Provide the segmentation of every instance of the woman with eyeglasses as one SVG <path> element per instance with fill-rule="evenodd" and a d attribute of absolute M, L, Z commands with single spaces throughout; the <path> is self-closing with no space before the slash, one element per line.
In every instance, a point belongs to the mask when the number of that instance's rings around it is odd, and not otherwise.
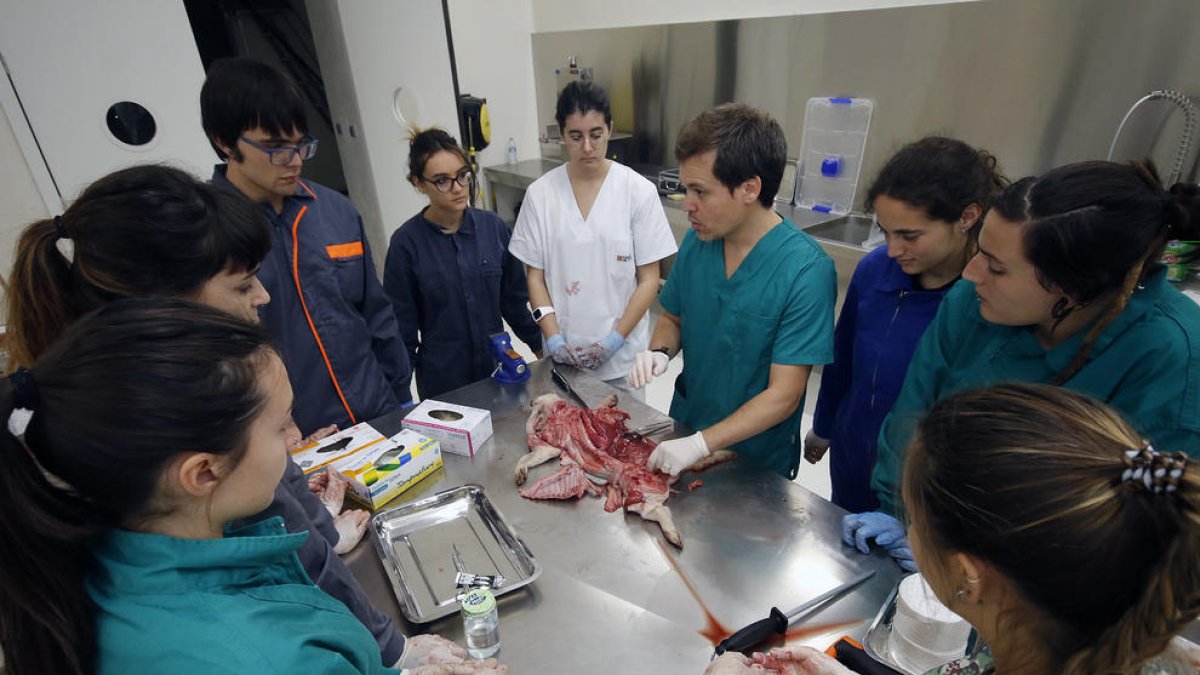
<path fill-rule="evenodd" d="M 570 160 L 544 175 L 528 187 L 512 238 L 510 251 L 525 264 L 531 304 L 549 353 L 555 361 L 593 370 L 595 376 L 623 389 L 629 389 L 626 377 L 638 353 L 648 349 L 649 327 L 647 312 L 659 289 L 660 261 L 678 250 L 654 184 L 627 167 L 606 158 L 607 141 L 612 129 L 611 107 L 605 91 L 591 82 L 575 81 L 564 88 L 557 101 L 556 117 Z M 644 400 L 644 390 L 632 394 Z"/>
<path fill-rule="evenodd" d="M 411 134 L 408 178 L 412 185 L 429 199 L 429 205 L 393 233 L 384 268 L 384 287 L 392 300 L 402 336 L 415 371 L 419 397 L 430 398 L 489 376 L 496 364 L 486 346 L 490 335 L 502 331 L 504 319 L 518 336 L 540 356 L 543 339 L 527 310 L 528 296 L 522 265 L 507 252 L 510 230 L 495 213 L 469 207 L 469 197 L 476 183 L 465 154 L 454 138 L 442 129 L 433 128 Z"/>

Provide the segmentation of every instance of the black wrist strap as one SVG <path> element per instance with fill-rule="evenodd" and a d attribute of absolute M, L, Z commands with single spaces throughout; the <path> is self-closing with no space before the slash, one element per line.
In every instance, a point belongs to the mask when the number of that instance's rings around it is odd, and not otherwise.
<path fill-rule="evenodd" d="M 671 356 L 670 351 L 668 347 L 660 347 L 650 350 L 653 352 L 659 352 L 665 354 L 670 360 Z"/>

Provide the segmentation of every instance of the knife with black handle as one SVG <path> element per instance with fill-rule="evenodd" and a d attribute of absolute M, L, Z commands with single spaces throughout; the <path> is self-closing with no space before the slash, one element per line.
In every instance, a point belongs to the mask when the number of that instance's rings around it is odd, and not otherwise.
<path fill-rule="evenodd" d="M 716 654 L 719 655 L 727 651 L 744 652 L 774 635 L 786 633 L 789 625 L 818 607 L 850 590 L 873 576 L 875 571 L 867 571 L 829 591 L 803 603 L 785 614 L 773 606 L 768 617 L 751 623 L 735 632 L 716 646 Z"/>

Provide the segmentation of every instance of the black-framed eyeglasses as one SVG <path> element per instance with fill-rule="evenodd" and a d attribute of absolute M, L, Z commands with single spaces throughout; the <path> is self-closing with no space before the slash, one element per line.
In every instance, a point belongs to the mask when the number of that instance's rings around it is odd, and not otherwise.
<path fill-rule="evenodd" d="M 468 187 L 474 179 L 474 174 L 470 168 L 465 168 L 453 177 L 445 176 L 441 176 L 431 179 L 422 176 L 420 179 L 424 182 L 431 184 L 441 193 L 449 192 L 452 188 L 452 184 L 456 183 L 461 187 Z"/>
<path fill-rule="evenodd" d="M 311 137 L 306 137 L 296 146 L 268 146 L 239 135 L 240 140 L 253 147 L 267 154 L 269 163 L 276 166 L 284 166 L 290 164 L 298 154 L 302 160 L 308 160 L 315 156 L 319 141 Z"/>

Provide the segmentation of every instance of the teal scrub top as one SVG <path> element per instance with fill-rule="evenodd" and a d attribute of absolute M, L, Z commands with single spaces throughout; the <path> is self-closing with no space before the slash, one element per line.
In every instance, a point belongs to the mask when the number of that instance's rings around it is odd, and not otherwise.
<path fill-rule="evenodd" d="M 97 606 L 97 674 L 154 672 L 178 675 L 229 673 L 397 673 L 382 665 L 379 648 L 372 634 L 343 605 L 311 583 L 294 553 L 308 533 L 287 534 L 279 517 L 259 522 L 220 539 L 192 540 L 121 530 L 109 531 L 92 549 L 98 565 L 86 580 L 86 590 Z"/>
<path fill-rule="evenodd" d="M 1153 273 L 1132 295 L 1124 311 L 1095 339 L 1088 361 L 1064 386 L 1111 404 L 1160 451 L 1183 451 L 1194 457 L 1200 456 L 1200 307 L 1171 286 L 1161 269 Z M 878 455 L 871 482 L 884 511 L 900 515 L 898 491 L 906 448 L 921 417 L 935 402 L 958 391 L 1012 381 L 1051 383 L 1068 366 L 1082 344 L 1086 330 L 1047 351 L 1028 328 L 991 324 L 982 318 L 973 282 L 962 280 L 948 293 L 933 322 L 919 342 L 894 409 L 885 420 L 878 439 Z"/>
<path fill-rule="evenodd" d="M 703 241 L 689 230 L 659 298 L 664 309 L 681 320 L 681 345 L 685 354 L 683 371 L 677 379 L 669 415 L 696 429 L 704 429 L 722 420 L 768 387 L 770 365 L 818 365 L 832 362 L 836 275 L 833 261 L 812 238 L 784 219 L 758 241 L 732 276 L 726 279 L 723 240 Z M 790 479 L 795 477 L 800 457 L 800 426 L 804 399 L 795 413 L 773 427 L 732 446 L 733 450 Z"/>

